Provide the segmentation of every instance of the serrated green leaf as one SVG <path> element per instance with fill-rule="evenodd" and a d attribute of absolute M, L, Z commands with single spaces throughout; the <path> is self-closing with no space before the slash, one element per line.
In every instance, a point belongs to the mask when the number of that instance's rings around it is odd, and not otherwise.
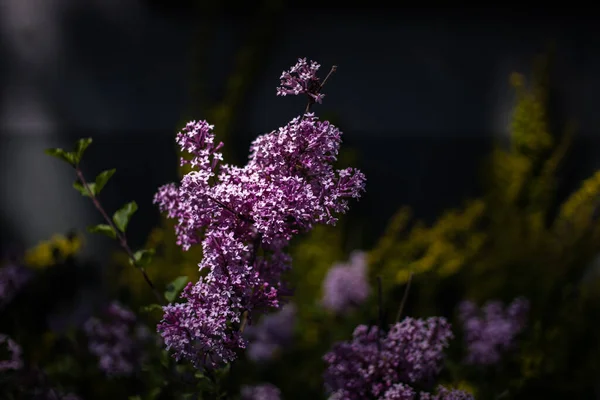
<path fill-rule="evenodd" d="M 175 278 L 172 282 L 168 284 L 164 295 L 167 301 L 171 302 L 175 301 L 175 300 L 183 288 L 185 287 L 189 280 L 187 276 L 180 276 Z"/>
<path fill-rule="evenodd" d="M 88 232 L 93 233 L 100 233 L 105 235 L 113 239 L 117 238 L 116 237 L 116 233 L 114 229 L 110 226 L 106 224 L 98 224 L 100 225 L 91 226 L 87 228 Z"/>
<path fill-rule="evenodd" d="M 75 154 L 74 155 L 74 160 L 76 164 L 79 164 L 87 147 L 92 143 L 92 138 L 83 138 L 78 140 Z"/>
<path fill-rule="evenodd" d="M 138 208 L 137 204 L 135 201 L 128 203 L 116 212 L 113 216 L 113 220 L 116 226 L 120 231 L 125 232 L 131 216 L 136 212 Z"/>
<path fill-rule="evenodd" d="M 99 194 L 106 184 L 116 171 L 116 169 L 109 169 L 111 170 L 106 170 L 97 175 L 96 179 L 95 180 L 95 195 Z"/>
<path fill-rule="evenodd" d="M 139 250 L 134 253 L 134 257 L 135 263 L 136 265 L 141 267 L 146 266 L 152 261 L 152 258 L 155 253 L 155 249 L 142 249 L 144 250 Z M 134 264 L 132 260 L 130 260 L 130 264 Z"/>
<path fill-rule="evenodd" d="M 73 188 L 80 192 L 83 196 L 87 197 L 91 197 L 88 191 L 82 183 L 76 180 L 73 184 Z M 96 193 L 96 185 L 93 183 L 88 183 L 89 190 L 91 191 L 94 196 Z"/>
<path fill-rule="evenodd" d="M 153 311 L 162 311 L 162 306 L 158 304 L 149 304 L 151 305 L 144 306 L 140 308 L 140 311 L 143 312 L 149 313 Z"/>
<path fill-rule="evenodd" d="M 73 166 L 77 165 L 76 164 L 76 156 L 74 153 L 65 151 L 64 149 L 58 148 L 50 148 L 52 149 L 47 149 L 45 150 L 45 154 L 55 157 L 64 161 L 68 163 Z"/>

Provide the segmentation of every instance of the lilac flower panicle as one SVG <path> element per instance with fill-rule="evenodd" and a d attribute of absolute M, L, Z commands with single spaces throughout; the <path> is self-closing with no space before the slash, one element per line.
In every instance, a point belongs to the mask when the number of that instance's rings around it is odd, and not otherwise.
<path fill-rule="evenodd" d="M 185 250 L 200 243 L 204 254 L 198 268 L 207 274 L 197 282 L 186 287 L 180 297 L 186 302 L 164 306 L 164 315 L 158 329 L 166 345 L 177 359 L 186 359 L 198 366 L 211 366 L 235 360 L 237 350 L 246 347 L 246 341 L 238 331 L 244 315 L 279 307 L 279 298 L 290 291 L 281 279 L 283 273 L 291 268 L 291 259 L 285 250 L 291 238 L 300 233 L 309 231 L 316 224 L 336 224 L 337 215 L 347 211 L 349 198 L 359 198 L 364 189 L 365 177 L 361 172 L 352 168 L 336 171 L 331 164 L 336 160 L 341 142 L 341 132 L 330 123 L 319 121 L 312 113 L 294 119 L 285 126 L 257 138 L 252 144 L 248 163 L 243 168 L 222 163 L 221 144 L 215 145 L 213 126 L 204 121 L 188 123 L 176 138 L 182 151 L 191 154 L 191 160 L 181 160 L 193 169 L 183 177 L 179 185 L 171 184 L 163 186 L 155 196 L 155 202 L 168 217 L 176 220 L 177 243 Z M 302 65 L 292 68 L 301 85 L 313 79 L 310 71 L 316 71 L 317 66 L 311 63 L 306 71 Z"/>
<path fill-rule="evenodd" d="M 10 264 L 0 268 L 0 308 L 9 303 L 22 288 L 32 277 L 32 271 L 22 266 Z"/>
<path fill-rule="evenodd" d="M 474 365 L 493 365 L 499 363 L 503 353 L 513 347 L 515 338 L 525 327 L 530 303 L 524 298 L 517 298 L 505 309 L 500 301 L 488 301 L 480 310 L 472 301 L 464 301 L 459 306 L 459 318 L 463 326 L 464 333 L 467 350 L 466 363 Z"/>
<path fill-rule="evenodd" d="M 287 304 L 278 311 L 272 314 L 266 315 L 262 318 L 258 324 L 250 326 L 245 330 L 244 335 L 249 341 L 246 353 L 249 359 L 255 362 L 263 362 L 272 359 L 275 353 L 290 344 L 293 337 L 296 317 L 296 308 L 291 304 Z"/>
<path fill-rule="evenodd" d="M 0 372 L 10 370 L 19 370 L 23 368 L 22 351 L 21 347 L 13 340 L 6 335 L 0 333 L 0 356 L 2 356 L 0 359 Z M 4 359 L 4 355 L 8 355 L 8 358 Z"/>
<path fill-rule="evenodd" d="M 319 64 L 313 61 L 308 62 L 306 58 L 299 58 L 297 63 L 288 70 L 283 72 L 280 78 L 281 82 L 281 86 L 277 87 L 277 95 L 280 96 L 306 94 L 312 98 L 316 103 L 321 103 L 324 95 L 319 93 L 321 86 L 320 80 L 316 75 L 316 74 L 320 68 Z"/>
<path fill-rule="evenodd" d="M 88 337 L 88 344 L 90 352 L 99 358 L 99 369 L 110 376 L 126 376 L 132 374 L 141 362 L 141 346 L 148 335 L 142 330 L 137 322 L 135 314 L 114 301 L 107 308 L 101 318 L 92 317 L 85 322 L 84 329 Z"/>
<path fill-rule="evenodd" d="M 429 384 L 441 369 L 443 358 L 443 350 L 447 347 L 452 336 L 449 323 L 442 317 L 433 317 L 425 320 L 409 318 L 393 325 L 387 333 L 383 332 L 378 328 L 361 325 L 355 329 L 352 341 L 337 343 L 329 353 L 324 356 L 327 367 L 324 378 L 328 391 L 334 394 L 336 398 L 349 400 L 383 396 L 395 384 L 401 383 L 409 385 L 417 384 Z M 397 387 L 398 393 L 402 393 L 401 387 Z"/>
<path fill-rule="evenodd" d="M 345 264 L 335 264 L 331 267 L 326 276 L 323 283 L 323 294 L 322 303 L 323 307 L 336 313 L 346 313 L 354 307 L 361 305 L 367 298 L 370 291 L 367 279 L 367 260 L 366 253 L 358 251 L 351 254 L 349 263 Z"/>
<path fill-rule="evenodd" d="M 241 390 L 241 396 L 242 400 L 281 400 L 281 393 L 278 388 L 271 384 L 260 384 L 262 385 L 250 386 L 243 386 Z"/>

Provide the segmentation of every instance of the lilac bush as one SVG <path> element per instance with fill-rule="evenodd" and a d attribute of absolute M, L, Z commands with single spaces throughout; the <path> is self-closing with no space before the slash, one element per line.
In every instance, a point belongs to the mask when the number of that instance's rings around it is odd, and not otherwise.
<path fill-rule="evenodd" d="M 90 352 L 99 358 L 99 369 L 109 376 L 130 376 L 141 362 L 141 346 L 148 337 L 144 331 L 144 327 L 138 324 L 135 314 L 114 301 L 107 308 L 101 317 L 92 317 L 85 322 L 84 329 L 88 337 L 88 344 Z"/>
<path fill-rule="evenodd" d="M 432 386 L 442 367 L 443 351 L 449 344 L 449 340 L 453 337 L 449 323 L 443 317 L 433 317 L 425 320 L 421 319 L 407 318 L 395 324 L 386 333 L 377 327 L 358 326 L 355 330 L 351 341 L 336 343 L 330 352 L 323 357 L 327 366 L 324 377 L 326 387 L 332 398 L 337 400 L 380 399 L 392 400 L 417 398 L 417 392 L 421 399 L 429 394 L 420 392 L 415 388 Z"/>
<path fill-rule="evenodd" d="M 258 324 L 249 326 L 245 330 L 244 335 L 248 342 L 246 354 L 249 359 L 255 362 L 262 362 L 267 361 L 273 358 L 274 354 L 282 348 L 290 344 L 292 340 L 295 326 L 296 314 L 296 307 L 292 304 L 286 304 L 277 312 L 264 316 Z"/>
<path fill-rule="evenodd" d="M 369 285 L 367 279 L 367 258 L 366 253 L 359 251 L 355 251 L 350 256 L 349 263 L 338 263 L 333 265 L 328 272 L 323 283 L 323 297 L 321 302 L 324 308 L 337 313 L 346 313 L 354 307 L 361 305 L 367 298 L 370 292 Z"/>
<path fill-rule="evenodd" d="M 505 308 L 500 301 L 489 301 L 480 310 L 472 301 L 463 301 L 459 306 L 459 318 L 462 323 L 464 332 L 467 349 L 466 363 L 474 365 L 491 365 L 499 363 L 503 353 L 513 347 L 515 338 L 526 326 L 527 316 L 529 309 L 528 299 L 518 298 Z"/>
<path fill-rule="evenodd" d="M 348 211 L 348 199 L 360 197 L 365 185 L 365 176 L 353 167 L 335 171 L 332 164 L 336 159 L 341 142 L 341 131 L 328 122 L 319 120 L 310 110 L 310 105 L 321 98 L 320 92 L 322 85 L 315 74 L 320 66 L 300 60 L 282 79 L 278 94 L 306 94 L 309 100 L 306 112 L 292 120 L 285 126 L 256 138 L 251 146 L 249 161 L 243 168 L 222 163 L 221 143 L 215 144 L 212 125 L 205 121 L 191 121 L 176 137 L 182 151 L 192 155 L 190 160 L 182 158 L 181 163 L 190 165 L 192 170 L 183 177 L 179 185 L 171 184 L 161 187 L 154 199 L 161 210 L 176 221 L 177 243 L 185 250 L 200 243 L 204 254 L 198 268 L 207 274 L 197 282 L 188 284 L 180 296 L 186 302 L 166 305 L 163 319 L 158 327 L 167 347 L 177 359 L 186 359 L 198 366 L 213 366 L 235 360 L 238 349 L 247 347 L 242 335 L 247 319 L 255 313 L 279 307 L 282 296 L 289 293 L 281 277 L 291 266 L 291 258 L 285 251 L 293 236 L 310 230 L 316 224 L 336 224 L 336 215 Z"/>

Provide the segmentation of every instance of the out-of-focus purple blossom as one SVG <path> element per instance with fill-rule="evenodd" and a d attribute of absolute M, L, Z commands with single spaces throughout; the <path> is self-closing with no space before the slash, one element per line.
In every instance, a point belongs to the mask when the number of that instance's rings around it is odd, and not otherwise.
<path fill-rule="evenodd" d="M 459 318 L 463 326 L 467 352 L 465 362 L 474 365 L 491 365 L 496 364 L 501 360 L 502 354 L 514 345 L 515 337 L 526 327 L 527 316 L 529 309 L 529 301 L 523 298 L 516 298 L 505 310 L 502 303 L 498 301 L 487 302 L 480 310 L 472 301 L 463 301 L 459 306 Z"/>
<path fill-rule="evenodd" d="M 291 265 L 291 258 L 284 250 L 293 236 L 310 230 L 316 223 L 336 224 L 337 215 L 348 210 L 348 198 L 359 198 L 364 189 L 365 176 L 353 168 L 335 171 L 332 164 L 336 159 L 341 141 L 341 131 L 327 122 L 321 122 L 311 113 L 294 119 L 284 127 L 259 137 L 252 144 L 249 162 L 243 168 L 222 164 L 221 143 L 215 146 L 213 128 L 206 121 L 190 122 L 177 136 L 177 142 L 183 151 L 191 154 L 191 160 L 182 159 L 182 163 L 189 163 L 193 170 L 184 176 L 178 186 L 171 184 L 159 189 L 154 201 L 167 216 L 176 220 L 177 243 L 187 250 L 190 246 L 201 243 L 204 257 L 199 265 L 200 270 L 207 270 L 208 274 L 196 283 L 187 286 L 180 296 L 187 302 L 164 307 L 164 317 L 158 327 L 166 345 L 178 359 L 186 359 L 197 365 L 209 366 L 235 359 L 237 350 L 245 347 L 245 341 L 238 332 L 243 314 L 252 315 L 254 311 L 279 307 L 279 298 L 289 292 L 280 278 Z"/>
<path fill-rule="evenodd" d="M 348 263 L 338 263 L 333 265 L 328 272 L 323 283 L 323 294 L 322 303 L 323 307 L 336 313 L 344 313 L 361 304 L 365 301 L 369 294 L 370 290 L 367 279 L 367 257 L 365 252 L 357 251 L 351 254 L 350 259 Z"/>
<path fill-rule="evenodd" d="M 281 391 L 275 386 L 271 384 L 260 384 L 262 385 L 250 386 L 243 386 L 241 390 L 241 396 L 242 400 L 281 400 Z"/>
<path fill-rule="evenodd" d="M 437 393 L 433 394 L 421 392 L 420 400 L 474 400 L 474 396 L 467 392 L 461 390 L 453 389 L 449 389 L 443 386 L 438 386 Z"/>
<path fill-rule="evenodd" d="M 296 317 L 296 310 L 295 306 L 291 304 L 287 304 L 278 311 L 263 317 L 258 324 L 249 326 L 245 331 L 245 336 L 249 342 L 247 349 L 247 355 L 249 359 L 255 362 L 261 362 L 270 360 L 278 350 L 290 344 L 293 337 Z"/>
<path fill-rule="evenodd" d="M 405 384 L 400 383 L 392 385 L 385 393 L 384 396 L 379 399 L 382 400 L 411 400 L 415 399 L 416 393 L 414 389 L 410 386 Z"/>
<path fill-rule="evenodd" d="M 1 308 L 10 302 L 23 286 L 31 279 L 33 272 L 26 267 L 10 264 L 0 268 L 0 308 Z"/>
<path fill-rule="evenodd" d="M 20 346 L 8 336 L 0 333 L 0 371 L 13 370 L 18 370 L 23 367 L 22 350 Z"/>
<path fill-rule="evenodd" d="M 148 339 L 148 335 L 138 326 L 135 314 L 114 301 L 107 308 L 101 317 L 92 317 L 85 322 L 84 329 L 88 337 L 88 343 L 90 352 L 99 358 L 99 369 L 110 376 L 124 376 L 132 374 L 141 361 L 143 343 Z"/>
<path fill-rule="evenodd" d="M 283 72 L 280 78 L 281 82 L 281 86 L 277 88 L 277 95 L 281 96 L 292 95 L 306 94 L 311 97 L 314 102 L 321 103 L 324 96 L 325 95 L 320 93 L 321 85 L 320 80 L 316 74 L 320 67 L 319 64 L 313 61 L 308 62 L 306 58 L 299 58 L 297 63 L 288 70 Z"/>
<path fill-rule="evenodd" d="M 379 400 L 459 400 L 474 400 L 473 395 L 464 391 L 452 389 L 448 389 L 442 386 L 438 386 L 437 393 L 419 392 L 417 393 L 411 386 L 404 384 L 396 384 L 391 386 Z"/>
<path fill-rule="evenodd" d="M 386 333 L 375 327 L 359 326 L 355 329 L 352 341 L 337 343 L 329 353 L 324 356 L 327 367 L 324 378 L 327 389 L 337 399 L 345 399 L 349 400 L 383 396 L 394 384 L 430 384 L 441 369 L 443 358 L 443 350 L 447 347 L 452 336 L 450 326 L 444 318 L 434 317 L 427 320 L 407 318 L 396 324 Z"/>

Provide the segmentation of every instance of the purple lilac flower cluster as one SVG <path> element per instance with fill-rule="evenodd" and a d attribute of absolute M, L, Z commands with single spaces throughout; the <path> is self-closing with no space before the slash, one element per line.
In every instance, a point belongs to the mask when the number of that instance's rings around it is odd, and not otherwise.
<path fill-rule="evenodd" d="M 323 283 L 323 294 L 322 303 L 323 307 L 336 313 L 345 313 L 364 302 L 370 293 L 370 289 L 367 279 L 367 257 L 365 252 L 357 251 L 351 254 L 350 259 L 348 263 L 335 264 L 331 267 L 326 276 Z"/>
<path fill-rule="evenodd" d="M 0 371 L 13 370 L 18 370 L 23 367 L 22 350 L 20 346 L 8 336 L 0 333 L 0 351 L 3 356 L 5 354 L 9 357 L 6 359 L 0 358 Z"/>
<path fill-rule="evenodd" d="M 296 310 L 295 306 L 291 304 L 287 304 L 278 311 L 263 317 L 258 324 L 250 326 L 245 330 L 244 335 L 249 341 L 246 353 L 249 359 L 255 362 L 260 362 L 267 361 L 273 358 L 274 354 L 282 348 L 290 344 L 294 333 L 296 314 Z"/>
<path fill-rule="evenodd" d="M 32 271 L 31 271 L 25 267 L 17 265 L 10 264 L 0 268 L 0 308 L 9 303 L 19 291 L 32 277 Z"/>
<path fill-rule="evenodd" d="M 113 302 L 107 308 L 101 318 L 92 317 L 85 322 L 84 329 L 88 337 L 90 352 L 99 358 L 99 369 L 110 376 L 124 376 L 132 374 L 141 361 L 141 345 L 147 336 L 142 326 L 137 324 L 136 317 L 130 310 L 124 308 L 118 302 Z"/>
<path fill-rule="evenodd" d="M 260 384 L 262 385 L 250 386 L 243 386 L 241 390 L 241 396 L 242 400 L 280 400 L 281 396 L 281 392 L 278 388 L 271 384 Z"/>
<path fill-rule="evenodd" d="M 321 83 L 316 74 L 320 68 L 319 64 L 313 61 L 308 62 L 306 58 L 300 58 L 296 64 L 287 71 L 283 72 L 280 78 L 281 82 L 281 86 L 277 88 L 277 95 L 281 96 L 292 95 L 307 94 L 314 102 L 321 103 L 324 96 L 324 94 L 319 93 L 321 88 Z"/>
<path fill-rule="evenodd" d="M 449 345 L 449 340 L 453 337 L 449 323 L 442 317 L 433 317 L 425 320 L 421 319 L 406 318 L 402 321 L 393 325 L 387 333 L 376 327 L 358 326 L 355 330 L 351 341 L 337 343 L 329 353 L 324 356 L 327 367 L 324 378 L 327 390 L 331 393 L 331 398 L 337 400 L 372 399 L 392 400 L 424 398 L 437 399 L 461 398 L 456 396 L 467 394 L 441 388 L 436 396 L 415 390 L 413 386 L 432 386 L 434 378 L 440 373 L 443 359 L 443 350 Z"/>
<path fill-rule="evenodd" d="M 474 365 L 492 365 L 498 363 L 501 359 L 502 353 L 510 349 L 514 344 L 515 337 L 523 330 L 526 324 L 529 307 L 528 299 L 518 298 L 505 308 L 500 301 L 488 301 L 480 310 L 472 301 L 464 301 L 459 306 L 459 317 L 462 323 L 467 347 L 467 354 L 465 362 Z"/>
<path fill-rule="evenodd" d="M 207 271 L 207 275 L 184 289 L 181 296 L 186 302 L 164 306 L 164 316 L 158 328 L 168 349 L 172 350 L 176 359 L 186 359 L 198 365 L 211 366 L 236 359 L 236 349 L 244 348 L 246 344 L 240 332 L 244 326 L 243 318 L 256 311 L 279 307 L 279 298 L 288 291 L 281 279 L 282 273 L 290 268 L 291 260 L 285 249 L 293 235 L 310 230 L 316 223 L 336 224 L 336 215 L 348 210 L 348 198 L 358 198 L 364 189 L 365 177 L 360 171 L 350 168 L 336 171 L 331 165 L 336 159 L 341 141 L 341 132 L 328 122 L 319 121 L 312 113 L 294 119 L 284 127 L 258 137 L 252 144 L 249 162 L 243 168 L 222 163 L 221 144 L 215 145 L 213 127 L 205 121 L 191 122 L 176 136 L 182 151 L 192 154 L 191 160 L 182 159 L 182 164 L 189 163 L 193 170 L 182 178 L 180 185 L 170 184 L 162 187 L 154 198 L 160 209 L 176 221 L 177 242 L 185 249 L 201 243 L 204 257 L 199 265 L 200 271 Z M 296 78 L 304 85 L 309 85 L 314 75 L 303 73 Z"/>

